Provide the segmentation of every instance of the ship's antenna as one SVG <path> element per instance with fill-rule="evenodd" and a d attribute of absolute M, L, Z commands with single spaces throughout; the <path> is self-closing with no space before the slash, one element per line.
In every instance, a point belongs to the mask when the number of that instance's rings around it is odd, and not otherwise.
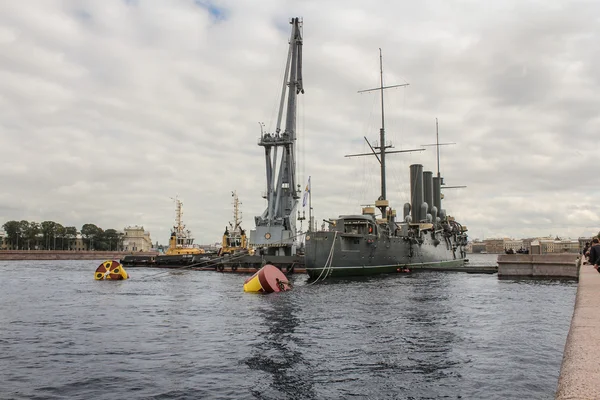
<path fill-rule="evenodd" d="M 453 145 L 457 144 L 455 142 L 445 143 L 439 143 L 439 129 L 438 118 L 436 118 L 436 144 L 430 144 L 420 145 L 423 147 L 436 146 L 437 162 L 437 176 L 440 180 L 440 188 L 449 189 L 461 188 L 465 188 L 468 186 L 446 186 L 441 178 L 440 167 L 440 146 Z"/>
<path fill-rule="evenodd" d="M 438 124 L 438 120 L 436 117 L 436 143 L 434 144 L 427 144 L 421 145 L 421 147 L 436 146 L 437 162 L 437 177 L 439 178 L 441 177 L 440 170 L 440 146 L 453 145 L 457 144 L 453 142 L 451 143 L 439 143 L 439 133 Z"/>
<path fill-rule="evenodd" d="M 379 47 L 380 59 L 380 87 L 358 91 L 358 93 L 364 93 L 374 91 L 379 91 L 381 99 L 381 118 L 380 141 L 379 146 L 372 146 L 365 136 L 364 138 L 371 150 L 371 153 L 367 153 L 348 155 L 344 157 L 353 157 L 360 156 L 375 155 L 380 164 L 381 186 L 381 193 L 380 200 L 386 200 L 386 171 L 385 154 L 420 151 L 426 150 L 424 149 L 417 149 L 401 150 L 387 151 L 386 148 L 393 148 L 392 144 L 386 146 L 385 139 L 385 123 L 384 100 L 384 89 L 394 88 L 408 86 L 409 83 L 388 86 L 384 86 L 383 81 L 382 51 Z M 386 210 L 387 206 L 381 206 L 382 218 L 386 218 Z M 379 150 L 379 155 L 375 150 Z"/>

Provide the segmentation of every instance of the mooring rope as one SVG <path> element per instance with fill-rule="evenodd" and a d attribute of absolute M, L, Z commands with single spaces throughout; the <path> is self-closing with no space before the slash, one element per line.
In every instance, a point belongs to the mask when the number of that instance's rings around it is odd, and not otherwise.
<path fill-rule="evenodd" d="M 182 270 L 188 268 L 196 267 L 203 264 L 207 264 L 202 268 L 209 268 L 217 265 L 226 258 L 229 261 L 234 261 L 247 255 L 247 253 L 242 253 L 235 256 L 226 257 L 222 256 L 214 259 L 207 260 L 189 265 L 184 265 L 180 267 L 172 268 L 168 268 L 167 270 L 156 273 L 142 278 L 141 280 L 144 280 L 148 278 L 153 278 L 157 276 L 169 274 L 170 272 Z"/>
<path fill-rule="evenodd" d="M 334 236 L 328 257 L 319 276 L 318 275 L 317 279 L 312 282 L 308 283 L 308 285 L 311 285 L 316 283 L 321 279 L 322 275 L 324 281 L 329 275 L 329 274 L 332 270 L 332 263 L 335 245 L 335 242 L 337 237 L 338 231 L 335 231 Z M 326 274 L 323 276 L 324 272 Z"/>

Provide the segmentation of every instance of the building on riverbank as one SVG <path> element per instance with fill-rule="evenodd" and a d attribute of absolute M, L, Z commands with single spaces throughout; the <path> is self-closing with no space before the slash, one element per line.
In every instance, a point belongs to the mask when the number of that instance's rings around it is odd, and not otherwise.
<path fill-rule="evenodd" d="M 467 248 L 467 252 L 472 253 L 481 253 L 486 252 L 492 254 L 501 254 L 509 250 L 516 252 L 522 249 L 531 252 L 533 247 L 535 254 L 573 253 L 580 253 L 582 246 L 582 240 L 570 239 L 564 239 L 549 237 L 541 237 L 537 238 L 516 239 L 508 238 L 493 238 L 477 241 L 470 242 Z"/>
<path fill-rule="evenodd" d="M 153 247 L 152 241 L 150 237 L 150 232 L 146 232 L 143 226 L 139 226 L 135 225 L 124 228 L 123 245 L 123 251 L 139 251 L 144 252 L 151 251 Z"/>
<path fill-rule="evenodd" d="M 69 245 L 69 250 L 74 251 L 86 251 L 90 250 L 88 245 L 82 236 L 82 235 L 78 234 L 72 241 Z"/>

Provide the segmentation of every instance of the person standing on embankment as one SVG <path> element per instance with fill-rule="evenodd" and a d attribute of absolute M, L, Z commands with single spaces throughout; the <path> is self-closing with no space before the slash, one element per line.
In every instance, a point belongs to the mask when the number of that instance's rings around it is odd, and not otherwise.
<path fill-rule="evenodd" d="M 586 242 L 582 252 L 584 263 L 585 264 L 587 263 L 587 259 L 589 255 L 590 243 L 591 242 Z"/>
<path fill-rule="evenodd" d="M 598 238 L 594 238 L 592 242 L 592 245 L 589 252 L 589 263 L 594 266 L 594 267 L 597 271 L 600 261 L 600 241 Z"/>

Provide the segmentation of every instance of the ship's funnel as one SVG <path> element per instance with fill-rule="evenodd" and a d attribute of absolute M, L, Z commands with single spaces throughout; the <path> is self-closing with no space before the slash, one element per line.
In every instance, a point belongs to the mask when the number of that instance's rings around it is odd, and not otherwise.
<path fill-rule="evenodd" d="M 442 178 L 440 177 L 433 177 L 433 204 L 437 209 L 439 213 L 441 209 L 441 188 Z"/>
<path fill-rule="evenodd" d="M 422 220 L 421 211 L 421 206 L 424 200 L 423 185 L 423 166 L 420 164 L 414 164 L 410 166 L 411 201 L 411 209 L 412 221 L 416 223 Z"/>
<path fill-rule="evenodd" d="M 428 204 L 424 202 L 424 203 L 421 204 L 421 210 L 420 217 L 421 215 L 421 220 L 426 220 L 427 218 L 428 213 L 427 212 L 428 208 Z"/>
<path fill-rule="evenodd" d="M 409 203 L 405 203 L 403 207 L 403 217 L 405 221 L 406 219 L 406 218 L 409 214 L 410 216 L 411 208 L 411 204 Z"/>
<path fill-rule="evenodd" d="M 427 213 L 431 214 L 432 207 L 434 206 L 433 199 L 433 173 L 430 171 L 423 171 L 424 197 L 424 201 L 427 203 L 428 207 Z"/>
<path fill-rule="evenodd" d="M 439 212 L 439 217 L 441 221 L 447 220 L 446 219 L 446 210 L 442 209 Z"/>

